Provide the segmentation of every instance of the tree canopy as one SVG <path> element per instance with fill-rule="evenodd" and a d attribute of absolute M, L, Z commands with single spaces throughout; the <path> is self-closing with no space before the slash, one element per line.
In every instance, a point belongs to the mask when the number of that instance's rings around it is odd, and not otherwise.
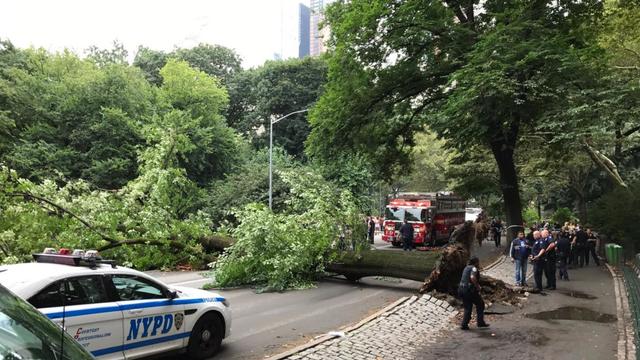
<path fill-rule="evenodd" d="M 587 30 L 599 20 L 602 7 L 600 1 L 518 1 L 512 2 L 488 1 L 480 5 L 473 1 L 378 1 L 337 2 L 328 8 L 327 21 L 332 30 L 330 45 L 333 49 L 329 62 L 329 80 L 326 91 L 311 115 L 312 132 L 308 142 L 310 154 L 328 159 L 337 150 L 357 149 L 378 160 L 380 175 L 387 176 L 394 171 L 394 166 L 406 166 L 409 152 L 414 145 L 414 134 L 425 130 L 426 125 L 447 141 L 448 145 L 463 151 L 479 146 L 490 149 L 498 168 L 508 224 L 522 224 L 521 203 L 514 154 L 522 131 L 533 130 L 546 119 L 547 112 L 564 105 L 564 93 L 590 81 L 582 76 L 593 73 L 585 69 L 588 57 L 595 53 L 595 34 Z"/>

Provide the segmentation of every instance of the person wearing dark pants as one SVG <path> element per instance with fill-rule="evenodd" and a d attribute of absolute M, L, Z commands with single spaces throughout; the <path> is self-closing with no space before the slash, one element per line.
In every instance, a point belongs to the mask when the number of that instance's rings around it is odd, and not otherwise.
<path fill-rule="evenodd" d="M 414 230 L 412 225 L 408 223 L 406 219 L 404 219 L 403 224 L 400 229 L 399 232 L 402 239 L 403 245 L 403 251 L 411 251 L 413 248 L 413 246 Z"/>
<path fill-rule="evenodd" d="M 587 244 L 585 256 L 585 263 L 587 267 L 589 264 L 589 260 L 590 256 L 592 256 L 597 266 L 601 266 L 600 265 L 599 259 L 596 253 L 597 243 L 597 239 L 596 235 L 592 232 L 590 228 L 587 228 L 587 229 L 586 233 L 588 237 L 587 240 Z"/>
<path fill-rule="evenodd" d="M 458 294 L 463 299 L 464 313 L 461 326 L 461 330 L 469 330 L 468 326 L 471 319 L 471 315 L 474 304 L 476 308 L 477 322 L 477 326 L 481 328 L 490 326 L 484 320 L 484 311 L 485 305 L 480 292 L 481 289 L 479 284 L 480 280 L 479 265 L 479 259 L 476 257 L 472 257 L 469 261 L 467 266 L 464 268 L 458 290 Z"/>
<path fill-rule="evenodd" d="M 537 291 L 542 292 L 542 277 L 546 267 L 546 258 L 545 253 L 549 245 L 546 239 L 542 237 L 540 231 L 535 231 L 534 234 L 535 242 L 532 249 L 531 259 L 534 265 L 534 273 L 535 287 Z"/>
<path fill-rule="evenodd" d="M 584 230 L 580 229 L 576 233 L 573 242 L 575 243 L 576 255 L 577 256 L 575 264 L 577 266 L 583 267 L 585 263 L 585 258 L 587 254 L 588 256 L 587 249 L 588 234 Z"/>
<path fill-rule="evenodd" d="M 552 236 L 550 235 L 548 230 L 543 230 L 541 233 L 541 237 L 545 240 L 547 244 L 547 248 L 545 250 L 546 263 L 545 266 L 545 276 L 547 285 L 546 289 L 552 290 L 556 290 L 556 264 L 557 258 L 555 248 L 555 242 Z"/>
<path fill-rule="evenodd" d="M 556 243 L 556 248 L 558 259 L 558 266 L 559 278 L 562 280 L 569 281 L 569 276 L 567 268 L 570 254 L 571 250 L 571 245 L 568 234 L 565 229 L 559 233 Z"/>

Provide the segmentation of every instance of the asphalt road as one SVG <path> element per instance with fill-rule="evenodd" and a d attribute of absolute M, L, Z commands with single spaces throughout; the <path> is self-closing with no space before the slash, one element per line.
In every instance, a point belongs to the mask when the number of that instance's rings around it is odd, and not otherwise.
<path fill-rule="evenodd" d="M 256 359 L 280 352 L 292 346 L 301 344 L 317 336 L 353 323 L 380 309 L 403 296 L 415 294 L 420 283 L 406 280 L 367 278 L 356 284 L 352 283 L 340 278 L 328 278 L 318 283 L 316 288 L 304 290 L 258 294 L 248 288 L 220 291 L 216 291 L 230 301 L 233 314 L 232 335 L 223 341 L 223 348 L 215 359 Z M 199 288 L 209 280 L 196 272 L 149 272 L 154 276 L 169 284 Z M 166 358 L 162 360 L 176 360 L 182 357 Z"/>

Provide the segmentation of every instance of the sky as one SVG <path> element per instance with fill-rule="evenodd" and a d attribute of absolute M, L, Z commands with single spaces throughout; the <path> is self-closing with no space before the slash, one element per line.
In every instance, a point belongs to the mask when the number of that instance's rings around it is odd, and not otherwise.
<path fill-rule="evenodd" d="M 296 14 L 299 2 L 308 5 L 309 0 L 186 0 L 175 1 L 160 0 L 2 0 L 0 7 L 0 38 L 9 40 L 19 47 L 42 47 L 50 51 L 57 51 L 67 48 L 81 55 L 93 44 L 101 48 L 111 48 L 114 40 L 121 42 L 129 52 L 131 61 L 139 44 L 152 49 L 170 51 L 176 47 L 192 47 L 202 42 L 222 45 L 234 49 L 243 58 L 243 67 L 248 68 L 263 64 L 265 60 L 273 59 L 275 53 L 282 53 L 292 32 L 298 32 Z"/>

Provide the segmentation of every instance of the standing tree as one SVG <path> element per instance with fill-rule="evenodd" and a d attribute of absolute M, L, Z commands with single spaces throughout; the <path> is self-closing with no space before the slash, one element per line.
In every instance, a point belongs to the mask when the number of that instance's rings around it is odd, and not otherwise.
<path fill-rule="evenodd" d="M 242 71 L 241 65 L 242 61 L 239 55 L 232 49 L 219 45 L 214 45 L 202 43 L 197 46 L 192 48 L 178 48 L 169 53 L 150 49 L 142 46 L 138 48 L 133 64 L 141 69 L 149 81 L 158 86 L 162 84 L 162 78 L 159 73 L 169 59 L 173 58 L 186 61 L 190 66 L 203 72 L 211 76 L 217 77 L 223 85 L 228 83 L 236 74 Z"/>
<path fill-rule="evenodd" d="M 329 159 L 338 151 L 358 150 L 378 160 L 381 175 L 388 176 L 394 169 L 392 165 L 405 164 L 414 141 L 414 133 L 429 127 L 461 151 L 474 146 L 489 148 L 498 167 L 507 223 L 522 224 L 518 178 L 514 158 L 519 137 L 524 130 L 535 128 L 545 117 L 546 112 L 561 104 L 568 89 L 573 89 L 588 72 L 583 58 L 589 55 L 593 43 L 592 24 L 601 10 L 601 1 L 511 1 L 489 0 L 481 4 L 472 0 L 423 1 L 355 0 L 334 3 L 327 11 L 327 22 L 332 30 L 330 42 L 329 79 L 326 92 L 311 114 L 312 131 L 308 144 L 311 155 Z"/>
<path fill-rule="evenodd" d="M 263 147 L 268 145 L 269 137 L 268 131 L 270 119 L 280 117 L 292 112 L 308 108 L 314 104 L 321 95 L 326 78 L 327 70 L 325 61 L 320 58 L 306 58 L 301 60 L 295 59 L 284 61 L 268 61 L 263 66 L 246 71 L 236 76 L 229 85 L 230 105 L 228 120 L 229 124 L 237 130 L 247 135 L 257 147 Z M 290 154 L 299 158 L 303 156 L 304 144 L 310 131 L 306 114 L 302 113 L 291 117 L 275 126 L 275 132 L 274 143 L 284 148 Z"/>

